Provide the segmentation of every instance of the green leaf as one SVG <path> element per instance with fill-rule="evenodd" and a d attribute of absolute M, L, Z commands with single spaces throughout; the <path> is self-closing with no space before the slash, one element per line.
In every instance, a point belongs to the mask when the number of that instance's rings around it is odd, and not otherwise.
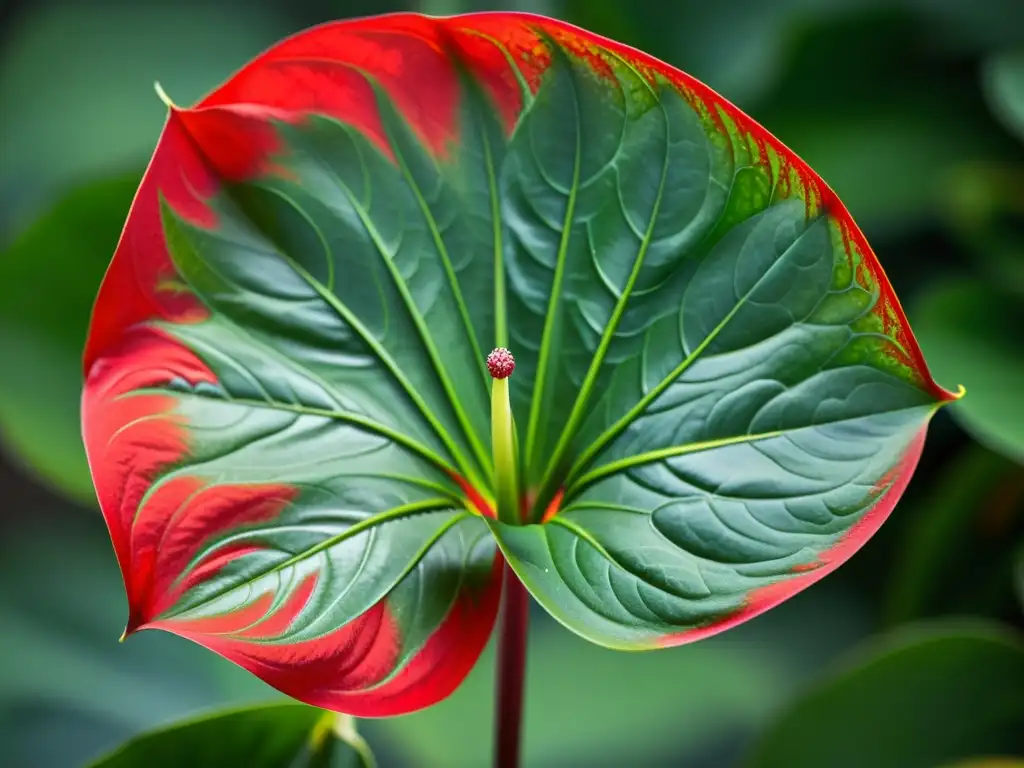
<path fill-rule="evenodd" d="M 374 768 L 374 761 L 365 742 L 355 733 L 349 716 L 322 713 L 315 708 L 294 704 L 277 704 L 224 713 L 217 713 L 136 737 L 111 754 L 92 763 L 90 768 L 133 768 L 141 765 L 170 768 L 188 764 L 197 768 L 220 768 L 234 765 L 255 768 Z"/>
<path fill-rule="evenodd" d="M 858 227 L 826 184 L 764 129 L 694 79 L 631 49 L 552 20 L 502 13 L 440 19 L 411 15 L 335 23 L 290 38 L 250 64 L 193 109 L 173 108 L 99 295 L 86 350 L 83 426 L 93 478 L 126 580 L 131 609 L 128 633 L 147 626 L 176 632 L 211 648 L 305 702 L 369 717 L 407 712 L 444 699 L 468 672 L 487 640 L 497 607 L 500 561 L 493 540 L 537 600 L 558 620 L 592 642 L 622 649 L 675 645 L 722 631 L 780 602 L 840 565 L 882 524 L 910 480 L 932 413 L 955 397 L 933 381 L 891 287 Z M 492 455 L 486 351 L 509 346 L 517 359 L 510 389 L 511 433 L 521 485 L 503 524 L 493 520 L 496 490 L 516 490 Z"/>
<path fill-rule="evenodd" d="M 992 56 L 986 61 L 983 73 L 985 89 L 994 113 L 1002 120 L 1006 127 L 1024 141 L 1024 49 L 1005 51 Z"/>
<path fill-rule="evenodd" d="M 936 624 L 907 629 L 869 642 L 841 669 L 799 697 L 767 732 L 748 764 L 752 768 L 863 768 L 926 768 L 977 755 L 1019 754 L 1024 747 L 1024 732 L 1020 727 L 1020 716 L 1024 709 L 1024 647 L 1018 634 L 988 624 Z M 851 727 L 864 737 L 851 739 Z"/>
<path fill-rule="evenodd" d="M 91 182 L 71 190 L 0 254 L 0 358 L 8 362 L 0 379 L 0 437 L 15 457 L 57 489 L 77 501 L 96 503 L 82 444 L 79 420 L 82 380 L 80 359 L 94 296 L 118 239 L 125 215 L 139 183 L 138 173 Z"/>
<path fill-rule="evenodd" d="M 1019 301 L 969 277 L 942 281 L 930 287 L 916 302 L 912 314 L 922 345 L 938 376 L 962 382 L 969 394 L 951 410 L 953 415 L 979 442 L 1019 462 L 1024 462 L 1024 412 L 1019 405 L 1019 384 L 1024 378 L 1024 353 L 1019 342 L 1019 330 L 1024 324 L 1024 315 Z"/>

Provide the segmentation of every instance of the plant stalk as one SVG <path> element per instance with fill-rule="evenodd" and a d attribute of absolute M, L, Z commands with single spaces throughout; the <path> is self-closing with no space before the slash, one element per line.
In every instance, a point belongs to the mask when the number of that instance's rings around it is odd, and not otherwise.
<path fill-rule="evenodd" d="M 529 598 L 526 588 L 507 563 L 504 567 L 504 590 L 497 662 L 496 706 L 494 768 L 519 768 L 520 762 L 522 725 L 529 616 Z"/>
<path fill-rule="evenodd" d="M 492 449 L 494 458 L 497 511 L 497 518 L 502 522 L 514 525 L 521 525 L 515 434 L 510 404 L 508 378 L 492 380 Z"/>

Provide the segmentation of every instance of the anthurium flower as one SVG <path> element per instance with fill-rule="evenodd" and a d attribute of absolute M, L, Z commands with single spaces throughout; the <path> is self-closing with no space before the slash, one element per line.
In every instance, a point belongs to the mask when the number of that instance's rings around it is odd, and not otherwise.
<path fill-rule="evenodd" d="M 847 560 L 885 521 L 911 478 L 932 413 L 955 396 L 935 384 L 880 263 L 841 202 L 811 169 L 758 124 L 696 80 L 638 51 L 557 21 L 523 14 L 491 13 L 440 19 L 404 14 L 324 25 L 287 39 L 258 57 L 193 108 L 172 107 L 96 303 L 84 359 L 83 429 L 94 483 L 124 577 L 130 609 L 127 632 L 157 627 L 196 641 L 304 702 L 360 716 L 396 715 L 430 705 L 453 691 L 476 661 L 496 622 L 504 572 L 570 630 L 607 647 L 637 649 L 681 644 L 720 632 L 790 597 Z"/>

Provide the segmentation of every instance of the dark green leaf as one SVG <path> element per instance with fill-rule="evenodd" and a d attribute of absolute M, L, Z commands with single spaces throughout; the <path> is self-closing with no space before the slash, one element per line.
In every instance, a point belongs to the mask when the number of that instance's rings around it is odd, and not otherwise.
<path fill-rule="evenodd" d="M 192 768 L 225 768 L 232 766 L 251 768 L 374 768 L 374 762 L 367 746 L 355 731 L 350 718 L 295 704 L 278 704 L 209 715 L 136 737 L 109 755 L 91 764 L 90 768 L 178 768 L 183 765 Z"/>
<path fill-rule="evenodd" d="M 980 754 L 1020 754 L 1024 749 L 1024 644 L 1017 634 L 990 625 L 935 625 L 897 632 L 869 643 L 842 669 L 798 698 L 769 730 L 749 761 L 750 768 L 930 768 L 943 763 Z"/>
<path fill-rule="evenodd" d="M 1024 468 L 1003 456 L 972 442 L 948 461 L 923 493 L 903 509 L 904 534 L 894 564 L 886 602 L 886 615 L 889 622 L 895 624 L 938 614 L 983 613 L 999 616 L 1007 609 L 1016 615 L 1011 583 L 1013 567 L 1011 543 L 1024 538 Z"/>
<path fill-rule="evenodd" d="M 993 110 L 1009 129 L 1024 142 L 1024 48 L 1011 50 L 991 56 L 984 67 L 984 83 Z"/>
<path fill-rule="evenodd" d="M 8 522 L 0 542 L 0 581 L 18 587 L 0 591 L 0 657 L 17 662 L 5 665 L 0 684 L 0 763 L 35 768 L 81 768 L 84 762 L 141 731 L 172 722 L 205 708 L 250 702 L 274 696 L 275 692 L 234 666 L 181 639 L 158 633 L 146 633 L 130 644 L 117 645 L 118 627 L 124 623 L 125 601 L 117 567 L 110 557 L 110 545 L 97 517 L 32 509 L 34 524 L 14 527 Z M 54 563 L 55 567 L 40 568 L 39 563 Z"/>

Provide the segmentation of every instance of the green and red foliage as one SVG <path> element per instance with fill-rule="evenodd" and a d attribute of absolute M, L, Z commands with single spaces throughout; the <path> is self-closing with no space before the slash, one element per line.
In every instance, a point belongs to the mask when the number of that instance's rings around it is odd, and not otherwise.
<path fill-rule="evenodd" d="M 389 716 L 428 706 L 450 693 L 470 670 L 493 630 L 505 566 L 556 619 L 591 641 L 615 648 L 654 648 L 698 640 L 747 620 L 822 578 L 856 552 L 889 516 L 915 468 L 931 415 L 956 396 L 935 384 L 878 260 L 844 206 L 816 174 L 768 132 L 702 84 L 645 54 L 560 22 L 523 14 L 489 13 L 440 19 L 404 14 L 325 25 L 278 43 L 193 108 L 172 108 L 97 300 L 85 355 L 84 434 L 93 478 L 128 590 L 129 629 L 163 628 L 211 648 L 303 702 L 360 716 Z M 509 386 L 523 524 L 498 519 L 485 352 L 507 346 L 517 361 Z"/>

